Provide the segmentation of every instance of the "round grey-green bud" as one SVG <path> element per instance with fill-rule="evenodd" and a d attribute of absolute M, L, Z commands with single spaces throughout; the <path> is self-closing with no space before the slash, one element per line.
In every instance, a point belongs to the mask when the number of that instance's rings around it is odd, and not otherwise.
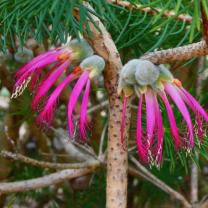
<path fill-rule="evenodd" d="M 158 67 L 160 72 L 160 78 L 166 80 L 172 80 L 174 78 L 171 72 L 163 65 L 159 65 Z"/>
<path fill-rule="evenodd" d="M 33 57 L 33 51 L 24 47 L 21 48 L 20 46 L 17 50 L 17 51 L 14 55 L 15 60 L 21 63 L 25 63 L 32 59 Z"/>
<path fill-rule="evenodd" d="M 80 62 L 85 58 L 93 55 L 94 53 L 94 52 L 91 46 L 89 45 L 87 41 L 83 39 L 79 40 L 78 39 L 74 39 L 69 42 L 68 46 L 72 49 L 73 53 L 75 53 L 76 57 L 74 61 L 76 62 Z"/>
<path fill-rule="evenodd" d="M 99 75 L 104 70 L 105 66 L 105 62 L 103 58 L 97 55 L 93 55 L 91 56 L 86 58 L 81 62 L 80 66 L 82 70 L 87 70 L 91 69 L 92 71 L 92 75 L 93 77 Z"/>
<path fill-rule="evenodd" d="M 122 81 L 123 81 L 127 84 L 134 85 L 136 82 L 135 78 L 135 74 L 137 66 L 138 65 L 140 61 L 138 59 L 135 59 L 131 60 L 124 65 L 120 73 L 120 77 Z"/>
<path fill-rule="evenodd" d="M 151 85 L 155 83 L 159 77 L 160 73 L 160 72 L 157 67 L 152 62 L 145 60 L 138 60 L 136 68 L 135 77 L 136 80 L 139 85 L 143 86 L 147 85 Z"/>

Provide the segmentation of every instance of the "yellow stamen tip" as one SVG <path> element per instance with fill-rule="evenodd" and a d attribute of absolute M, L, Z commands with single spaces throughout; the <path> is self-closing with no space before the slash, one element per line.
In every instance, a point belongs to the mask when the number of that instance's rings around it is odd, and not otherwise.
<path fill-rule="evenodd" d="M 182 87 L 182 82 L 181 81 L 177 79 L 173 79 L 173 82 L 176 86 L 181 87 Z"/>

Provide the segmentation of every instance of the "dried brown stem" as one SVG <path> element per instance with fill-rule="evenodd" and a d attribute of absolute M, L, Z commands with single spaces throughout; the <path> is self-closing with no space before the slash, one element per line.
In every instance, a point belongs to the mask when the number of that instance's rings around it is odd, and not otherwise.
<path fill-rule="evenodd" d="M 67 169 L 65 170 L 59 171 L 55 173 L 50 174 L 46 176 L 40 177 L 35 179 L 20 181 L 21 182 L 16 182 L 0 183 L 0 195 L 3 194 L 7 193 L 22 192 L 31 190 L 35 190 L 39 188 L 42 188 L 62 182 L 67 179 L 71 179 L 85 175 L 95 171 L 95 168 L 93 167 L 89 168 L 85 168 L 77 170 L 72 169 L 72 170 Z"/>
<path fill-rule="evenodd" d="M 164 50 L 148 53 L 143 55 L 141 58 L 142 59 L 148 60 L 155 64 L 160 64 L 169 63 L 175 61 L 183 61 L 188 60 L 195 57 L 204 56 L 208 54 L 208 48 L 205 41 L 204 40 L 197 43 L 190 44 L 185 46 L 175 48 Z"/>
<path fill-rule="evenodd" d="M 188 15 L 183 15 L 185 14 L 178 15 L 173 11 L 165 10 L 167 11 L 161 11 L 163 10 L 159 8 L 155 8 L 153 9 L 149 7 L 144 7 L 140 4 L 132 4 L 129 2 L 122 0 L 108 0 L 109 3 L 124 7 L 128 9 L 132 9 L 137 10 L 143 12 L 147 12 L 149 14 L 154 15 L 163 12 L 163 17 L 174 17 L 175 19 L 189 23 L 192 23 L 192 17 Z"/>
<path fill-rule="evenodd" d="M 30 158 L 18 153 L 14 153 L 7 151 L 1 151 L 0 154 L 0 156 L 6 159 L 11 159 L 17 161 L 18 161 L 35 166 L 44 168 L 59 169 L 75 169 L 90 168 L 94 166 L 95 167 L 99 166 L 100 162 L 97 160 L 91 160 L 83 162 L 77 163 L 54 163 L 50 162 L 40 161 Z"/>
<path fill-rule="evenodd" d="M 133 157 L 130 157 L 131 160 L 136 166 L 139 170 L 140 171 L 137 171 L 131 168 L 130 171 L 132 174 L 137 175 L 144 177 L 144 178 L 152 183 L 167 193 L 177 200 L 181 202 L 182 205 L 186 208 L 191 208 L 191 204 L 185 199 L 183 195 L 181 195 L 181 194 L 170 187 L 162 181 L 156 177 L 151 173 L 143 166 Z"/>

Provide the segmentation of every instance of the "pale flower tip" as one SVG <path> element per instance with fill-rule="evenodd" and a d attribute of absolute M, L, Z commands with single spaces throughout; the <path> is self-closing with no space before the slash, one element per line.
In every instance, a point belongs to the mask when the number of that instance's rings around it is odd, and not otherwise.
<path fill-rule="evenodd" d="M 88 43 L 87 41 L 83 39 L 79 40 L 77 39 L 73 39 L 75 40 L 70 41 L 68 45 L 72 50 L 72 52 L 73 62 L 78 63 L 76 62 L 80 62 L 85 58 L 91 56 L 95 53 L 94 52 L 92 48 Z"/>
<path fill-rule="evenodd" d="M 119 86 L 117 89 L 117 92 L 118 96 L 125 96 L 126 98 L 130 97 L 134 94 L 134 90 L 129 86 L 128 88 L 128 86 L 124 87 Z"/>
<path fill-rule="evenodd" d="M 97 55 L 92 55 L 92 56 L 85 58 L 80 64 L 81 69 L 84 71 L 90 71 L 90 78 L 93 78 L 101 74 L 105 67 L 105 62 L 103 58 Z"/>
<path fill-rule="evenodd" d="M 118 96 L 121 96 L 122 94 L 122 89 L 123 88 L 119 87 L 118 86 L 117 91 Z"/>

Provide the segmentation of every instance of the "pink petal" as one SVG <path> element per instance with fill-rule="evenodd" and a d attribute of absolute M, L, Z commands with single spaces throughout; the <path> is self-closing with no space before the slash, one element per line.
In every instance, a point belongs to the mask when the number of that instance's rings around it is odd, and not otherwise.
<path fill-rule="evenodd" d="M 52 93 L 48 99 L 43 110 L 39 115 L 37 119 L 37 123 L 41 124 L 42 123 L 46 123 L 50 125 L 52 121 L 54 116 L 54 112 L 57 105 L 57 101 L 60 95 L 63 90 L 75 77 L 73 74 L 71 74 L 65 78 L 56 88 Z"/>
<path fill-rule="evenodd" d="M 157 129 L 156 138 L 157 136 L 156 152 L 155 150 L 156 158 L 155 160 L 159 165 L 162 159 L 163 145 L 164 134 L 164 130 L 162 116 L 159 106 L 156 96 L 155 99 L 155 107 L 156 123 Z"/>
<path fill-rule="evenodd" d="M 74 126 L 72 116 L 73 111 L 76 104 L 79 96 L 89 77 L 89 72 L 85 71 L 80 77 L 76 84 L 75 85 L 71 93 L 70 98 L 68 104 L 68 124 L 69 136 L 72 137 L 74 132 Z"/>
<path fill-rule="evenodd" d="M 16 75 L 18 79 L 17 80 L 15 84 L 14 89 L 15 89 L 19 86 L 25 81 L 23 80 L 26 80 L 31 76 L 34 71 L 35 73 L 37 69 L 42 68 L 42 70 L 45 66 L 55 62 L 56 60 L 57 62 L 57 55 L 59 54 L 51 54 L 37 62 L 35 62 L 32 64 L 27 65 L 21 69 L 19 73 L 16 74 L 18 75 Z"/>
<path fill-rule="evenodd" d="M 87 135 L 86 134 L 86 126 L 87 120 L 86 122 L 87 116 L 87 111 L 88 103 L 90 88 L 90 79 L 88 79 L 86 86 L 86 87 L 83 97 L 81 106 L 80 119 L 80 132 L 83 139 L 86 139 Z"/>
<path fill-rule="evenodd" d="M 16 78 L 20 77 L 23 74 L 30 68 L 35 64 L 47 57 L 56 52 L 56 49 L 51 49 L 53 50 L 47 51 L 35 57 L 30 61 L 27 63 L 16 72 Z"/>
<path fill-rule="evenodd" d="M 188 106 L 192 109 L 195 114 L 198 114 L 199 113 L 204 119 L 208 124 L 208 115 L 207 113 L 196 100 L 190 93 L 183 88 L 179 88 L 177 89 L 181 96 Z"/>
<path fill-rule="evenodd" d="M 146 149 L 143 143 L 142 138 L 143 135 L 142 130 L 142 107 L 143 95 L 141 95 L 139 99 L 137 114 L 137 123 L 136 136 L 136 140 L 138 152 L 138 154 L 142 162 L 147 163 L 147 154 Z"/>
<path fill-rule="evenodd" d="M 51 74 L 47 79 L 43 80 L 38 88 L 34 98 L 33 99 L 32 104 L 32 108 L 35 110 L 37 107 L 42 98 L 44 97 L 47 92 L 57 80 L 62 74 L 66 69 L 70 63 L 69 61 L 66 61 L 61 65 L 52 73 Z"/>
<path fill-rule="evenodd" d="M 124 96 L 123 101 L 122 111 L 121 126 L 120 132 L 121 134 L 121 143 L 124 148 L 123 144 L 124 146 L 124 135 L 125 121 L 126 113 L 127 101 L 127 97 Z"/>
<path fill-rule="evenodd" d="M 200 141 L 202 141 L 204 135 L 203 126 L 203 119 L 205 120 L 208 125 L 208 115 L 204 109 L 201 106 L 190 93 L 183 88 L 178 88 L 178 91 L 183 99 L 186 103 L 193 111 L 195 113 L 197 128 L 196 126 L 197 131 L 197 135 Z"/>
<path fill-rule="evenodd" d="M 36 86 L 37 88 L 38 82 L 38 81 L 41 77 L 42 68 L 38 68 L 40 69 L 37 69 L 36 73 L 34 74 L 30 82 L 29 89 L 31 93 L 34 89 L 35 91 Z"/>
<path fill-rule="evenodd" d="M 146 123 L 147 139 L 146 145 L 147 150 L 149 150 L 153 137 L 155 125 L 155 100 L 153 92 L 151 90 L 147 90 L 146 94 L 145 92 L 146 109 Z"/>
<path fill-rule="evenodd" d="M 37 64 L 42 62 L 42 61 L 46 59 L 44 58 L 53 57 L 57 54 L 57 49 L 53 49 L 51 50 L 39 55 L 31 60 L 31 61 L 26 64 L 16 72 L 16 78 L 19 78 L 27 71 L 32 67 L 35 65 L 37 65 Z"/>
<path fill-rule="evenodd" d="M 165 85 L 164 83 L 165 89 L 165 90 L 170 96 L 178 108 L 182 115 L 186 123 L 188 128 L 188 133 L 190 146 L 191 148 L 195 145 L 194 144 L 193 127 L 190 115 L 182 99 L 175 86 L 171 84 L 167 83 Z"/>
<path fill-rule="evenodd" d="M 203 122 L 202 118 L 198 115 L 196 115 L 197 130 L 197 135 L 200 142 L 202 142 L 202 140 L 204 136 L 203 126 Z"/>
<path fill-rule="evenodd" d="M 160 95 L 161 99 L 162 99 L 167 111 L 170 127 L 171 133 L 174 140 L 175 146 L 177 150 L 181 145 L 180 137 L 179 134 L 178 129 L 174 115 L 174 114 L 169 102 L 165 93 L 161 93 Z"/>

